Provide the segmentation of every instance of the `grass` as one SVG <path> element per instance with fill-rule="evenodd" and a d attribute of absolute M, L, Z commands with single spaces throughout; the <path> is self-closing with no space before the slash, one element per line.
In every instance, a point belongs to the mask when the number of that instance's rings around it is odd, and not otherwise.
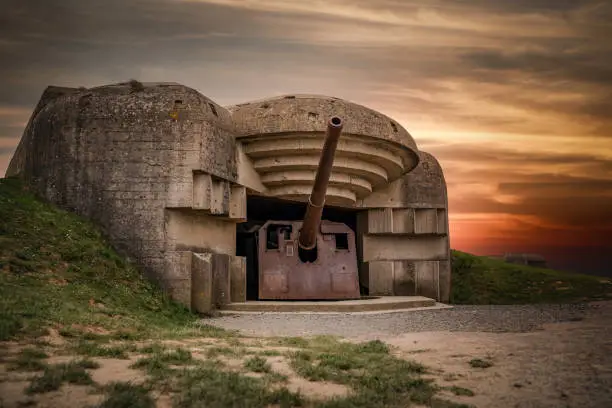
<path fill-rule="evenodd" d="M 42 327 L 55 326 L 65 337 L 105 337 L 91 332 L 106 330 L 116 336 L 144 338 L 192 335 L 215 337 L 228 335 L 221 329 L 197 324 L 197 317 L 181 306 L 171 301 L 133 266 L 116 253 L 106 242 L 99 231 L 87 220 L 40 201 L 22 187 L 16 179 L 0 179 L 0 292 L 0 341 L 22 336 L 34 336 Z"/>
<path fill-rule="evenodd" d="M 259 356 L 255 356 L 246 360 L 244 364 L 245 368 L 250 371 L 258 373 L 271 373 L 271 366 L 266 359 Z"/>
<path fill-rule="evenodd" d="M 387 345 L 377 340 L 359 344 L 343 343 L 333 339 L 327 339 L 323 342 L 312 342 L 307 349 L 291 353 L 291 365 L 296 373 L 312 381 L 330 381 L 348 386 L 353 389 L 353 394 L 345 398 L 335 398 L 321 406 L 328 407 L 382 407 L 405 406 L 407 401 L 424 404 L 430 404 L 437 390 L 431 381 L 419 377 L 427 371 L 422 365 L 393 357 Z"/>
<path fill-rule="evenodd" d="M 474 368 L 488 368 L 493 366 L 493 364 L 490 360 L 486 359 L 485 359 L 476 358 L 469 361 L 469 365 Z"/>
<path fill-rule="evenodd" d="M 43 360 L 49 357 L 43 350 L 28 347 L 21 350 L 16 359 L 9 366 L 10 370 L 29 371 L 41 371 L 45 369 L 46 365 Z"/>
<path fill-rule="evenodd" d="M 600 277 L 507 263 L 501 260 L 479 257 L 457 251 L 452 251 L 452 281 L 451 304 L 521 304 L 554 303 L 572 303 L 608 299 L 612 293 L 612 281 Z"/>
<path fill-rule="evenodd" d="M 186 370 L 180 375 L 177 387 L 181 390 L 176 397 L 174 403 L 174 408 L 188 408 L 205 406 L 224 407 L 260 407 L 272 405 L 282 407 L 298 407 L 305 406 L 305 399 L 298 393 L 291 392 L 284 387 L 273 390 L 269 389 L 266 382 L 261 379 L 248 377 L 238 373 L 223 371 L 215 367 L 207 365 L 202 365 L 194 369 Z"/>
<path fill-rule="evenodd" d="M 454 395 L 461 396 L 470 396 L 470 397 L 475 395 L 474 392 L 469 389 L 461 387 L 456 386 L 452 386 L 448 388 Z"/>
<path fill-rule="evenodd" d="M 206 354 L 208 358 L 214 358 L 220 355 L 229 356 L 239 357 L 247 354 L 246 349 L 242 347 L 215 346 L 217 347 L 211 347 L 207 349 Z"/>
<path fill-rule="evenodd" d="M 245 407 L 266 406 L 295 407 L 293 406 L 351 408 L 370 407 L 401 407 L 412 402 L 434 407 L 458 408 L 462 406 L 438 398 L 434 395 L 440 390 L 432 381 L 420 378 L 427 370 L 421 365 L 392 356 L 389 346 L 379 340 L 356 344 L 343 342 L 328 335 L 302 340 L 304 348 L 287 354 L 290 359 L 290 364 L 297 374 L 311 381 L 329 381 L 345 385 L 353 391 L 347 396 L 339 396 L 327 401 L 313 401 L 286 388 L 287 377 L 272 371 L 270 365 L 264 357 L 257 355 L 244 359 L 242 372 L 229 369 L 220 361 L 195 359 L 188 350 L 179 348 L 171 350 L 159 345 L 146 346 L 151 354 L 135 362 L 130 368 L 142 370 L 148 374 L 149 382 L 145 388 L 166 392 L 174 396 L 174 407 L 223 406 Z M 263 373 L 262 377 L 255 378 L 247 375 L 248 372 Z M 271 340 L 275 345 L 279 340 Z M 145 395 L 142 389 L 139 395 Z"/>
<path fill-rule="evenodd" d="M 123 382 L 115 382 L 105 386 L 105 391 L 107 395 L 105 400 L 97 408 L 155 408 L 155 401 L 149 394 L 149 389 L 141 385 L 135 385 L 131 383 Z"/>
<path fill-rule="evenodd" d="M 93 357 L 102 357 L 122 359 L 129 359 L 128 352 L 131 351 L 137 351 L 136 347 L 129 343 L 125 343 L 120 345 L 104 345 L 97 343 L 99 342 L 82 340 L 75 345 L 74 350 L 78 354 Z"/>
<path fill-rule="evenodd" d="M 281 356 L 282 354 L 280 351 L 271 349 L 267 349 L 256 353 L 258 354 L 256 355 L 263 356 Z"/>
<path fill-rule="evenodd" d="M 132 368 L 143 369 L 149 374 L 153 376 L 159 375 L 163 375 L 171 371 L 170 365 L 182 365 L 195 363 L 191 352 L 182 348 L 177 348 L 177 349 L 168 351 L 168 350 L 163 349 L 155 351 L 150 356 L 141 358 L 129 367 Z"/>
<path fill-rule="evenodd" d="M 141 369 L 150 375 L 150 386 L 174 394 L 174 407 L 182 407 L 186 408 L 203 406 L 236 407 L 251 407 L 273 405 L 277 405 L 281 407 L 296 407 L 304 405 L 305 399 L 298 393 L 292 393 L 284 387 L 269 388 L 272 381 L 281 382 L 287 379 L 282 376 L 271 373 L 265 360 L 260 357 L 254 357 L 246 361 L 245 366 L 252 371 L 267 373 L 265 378 L 253 378 L 237 372 L 228 371 L 219 361 L 194 359 L 189 351 L 180 348 L 169 351 L 161 348 L 152 351 L 152 355 L 141 359 L 134 363 L 130 368 Z M 135 391 L 123 391 L 123 398 L 136 398 Z M 144 395 L 144 389 L 140 389 L 140 396 Z"/>
<path fill-rule="evenodd" d="M 86 359 L 63 364 L 58 364 L 46 366 L 42 375 L 34 378 L 26 390 L 26 394 L 33 394 L 51 392 L 59 389 L 63 383 L 67 383 L 79 385 L 93 385 L 94 383 L 90 375 L 85 369 L 94 369 L 99 367 L 98 363 Z"/>

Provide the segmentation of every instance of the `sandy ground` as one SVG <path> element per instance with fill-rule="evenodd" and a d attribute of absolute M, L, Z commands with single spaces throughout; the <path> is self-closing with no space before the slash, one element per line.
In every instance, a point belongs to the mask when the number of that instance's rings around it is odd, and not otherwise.
<path fill-rule="evenodd" d="M 463 402 L 479 408 L 538 408 L 543 407 L 568 408 L 612 408 L 612 302 L 602 302 L 588 307 L 580 317 L 573 316 L 569 321 L 542 324 L 527 331 L 516 332 L 468 331 L 455 331 L 443 330 L 410 332 L 399 334 L 377 332 L 375 337 L 393 346 L 393 352 L 402 357 L 420 362 L 431 369 L 428 376 L 441 386 L 457 386 L 473 391 L 474 396 L 458 396 L 446 391 L 441 395 L 455 402 Z M 44 407 L 75 407 L 96 406 L 104 398 L 88 386 L 63 385 L 60 390 L 40 395 L 26 396 L 24 391 L 34 373 L 9 371 L 7 364 L 0 364 L 0 408 L 29 406 Z M 308 381 L 295 375 L 284 356 L 269 356 L 268 360 L 274 371 L 288 377 L 289 390 L 300 391 L 315 400 L 348 394 L 349 388 L 338 384 Z M 132 355 L 130 360 L 96 359 L 102 366 L 89 372 L 97 383 L 106 384 L 111 381 L 128 381 L 139 382 L 145 379 L 143 373 L 128 367 L 140 356 Z M 222 345 L 223 340 L 205 339 L 194 339 L 187 341 L 168 341 L 167 346 L 180 346 L 191 350 L 195 358 L 206 359 L 206 348 Z M 272 349 L 282 353 L 289 350 L 285 347 L 267 346 L 255 338 L 241 340 L 242 346 L 255 350 Z M 222 357 L 229 368 L 242 371 L 245 357 Z M 171 398 L 167 395 L 156 395 L 158 408 L 171 407 Z M 14 345 L 4 350 L 4 362 L 26 345 Z M 372 333 L 365 332 L 346 336 L 353 341 L 371 340 Z M 53 355 L 48 363 L 69 362 L 74 356 Z M 471 367 L 471 359 L 480 359 L 492 363 L 488 368 Z M 263 338 L 270 327 L 261 327 Z"/>
<path fill-rule="evenodd" d="M 540 408 L 548 407 L 553 408 L 612 408 L 612 302 L 598 303 L 581 321 L 544 324 L 540 330 L 524 333 L 442 332 L 409 333 L 397 336 L 379 336 L 381 340 L 398 347 L 400 354 L 418 361 L 438 371 L 435 375 L 440 385 L 453 385 L 470 389 L 476 394 L 471 397 L 448 397 L 454 401 L 468 403 L 477 407 Z M 468 362 L 474 358 L 489 359 L 493 365 L 488 368 L 472 368 Z"/>
<path fill-rule="evenodd" d="M 473 391 L 475 395 L 470 397 L 449 395 L 449 399 L 470 404 L 480 408 L 553 408 L 612 408 L 612 301 L 606 301 L 580 306 L 471 306 L 433 312 L 407 312 L 403 314 L 372 316 L 274 316 L 270 315 L 225 317 L 212 322 L 226 328 L 245 327 L 244 332 L 254 336 L 324 334 L 342 335 L 356 341 L 377 338 L 397 347 L 397 353 L 407 358 L 417 360 L 435 371 L 432 375 L 440 385 L 464 387 Z M 490 360 L 493 365 L 488 368 L 473 368 L 468 362 L 476 358 Z"/>
<path fill-rule="evenodd" d="M 75 385 L 64 383 L 59 390 L 37 394 L 27 395 L 26 390 L 32 379 L 40 375 L 40 372 L 27 372 L 10 370 L 10 362 L 28 344 L 5 343 L 0 364 L 0 408 L 40 407 L 45 408 L 93 408 L 104 402 L 104 395 L 92 386 Z M 286 376 L 288 381 L 276 384 L 284 386 L 290 391 L 299 392 L 311 399 L 322 401 L 336 396 L 340 397 L 348 395 L 352 390 L 345 385 L 322 381 L 310 381 L 297 375 L 291 368 L 286 356 L 270 356 L 265 358 L 270 365 L 273 372 Z M 130 352 L 129 359 L 101 358 L 89 358 L 99 364 L 99 368 L 87 370 L 99 387 L 115 382 L 128 382 L 141 385 L 148 377 L 142 372 L 129 366 L 145 355 Z M 183 341 L 176 340 L 163 342 L 169 348 L 179 347 L 189 350 L 195 359 L 209 360 L 207 352 L 210 348 L 221 347 L 236 347 L 236 343 L 228 343 L 220 339 L 190 339 Z M 300 350 L 295 348 L 264 344 L 253 338 L 240 339 L 239 349 L 256 352 L 271 351 L 282 353 Z M 220 355 L 215 357 L 223 362 L 227 370 L 239 372 L 252 377 L 262 377 L 263 374 L 250 372 L 244 368 L 245 360 L 253 355 L 229 356 Z M 61 350 L 47 347 L 45 351 L 51 356 L 44 361 L 49 364 L 61 364 L 80 359 L 80 357 L 62 352 Z M 172 395 L 155 392 L 152 395 L 156 403 L 156 408 L 172 408 Z M 57 341 L 55 346 L 59 346 L 61 342 Z"/>

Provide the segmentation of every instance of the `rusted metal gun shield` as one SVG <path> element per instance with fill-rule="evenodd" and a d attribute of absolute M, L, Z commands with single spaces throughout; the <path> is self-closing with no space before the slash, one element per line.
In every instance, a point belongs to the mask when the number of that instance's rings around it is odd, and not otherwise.
<path fill-rule="evenodd" d="M 311 263 L 303 263 L 298 256 L 298 236 L 302 225 L 302 221 L 268 221 L 259 231 L 259 300 L 331 300 L 360 299 L 355 241 L 355 234 L 346 224 L 321 221 L 321 232 L 317 233 L 317 260 Z M 273 224 L 291 226 L 292 230 L 288 240 L 278 235 L 278 248 L 268 249 L 266 244 L 267 240 L 268 228 Z M 346 234 L 347 248 L 337 248 L 336 239 L 339 234 Z"/>

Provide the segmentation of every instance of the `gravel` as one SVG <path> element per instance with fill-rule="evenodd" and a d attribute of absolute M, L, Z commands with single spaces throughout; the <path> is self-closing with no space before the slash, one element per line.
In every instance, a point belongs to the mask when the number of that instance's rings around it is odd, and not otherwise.
<path fill-rule="evenodd" d="M 271 313 L 226 315 L 207 319 L 202 322 L 228 329 L 241 331 L 244 335 L 263 336 L 293 336 L 334 335 L 349 338 L 375 338 L 379 336 L 397 335 L 410 332 L 445 331 L 490 332 L 526 332 L 536 330 L 546 323 L 562 322 L 582 320 L 597 305 L 579 304 L 577 305 L 506 305 L 484 306 L 455 306 L 451 309 L 426 310 L 373 314 L 301 314 Z"/>

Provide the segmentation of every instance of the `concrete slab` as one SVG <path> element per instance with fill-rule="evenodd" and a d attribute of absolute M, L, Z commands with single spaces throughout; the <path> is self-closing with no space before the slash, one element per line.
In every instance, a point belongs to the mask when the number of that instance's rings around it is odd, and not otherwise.
<path fill-rule="evenodd" d="M 355 300 L 325 301 L 249 301 L 241 303 L 231 303 L 223 306 L 219 312 L 223 314 L 252 313 L 354 313 L 396 311 L 400 311 L 417 309 L 444 308 L 446 305 L 439 304 L 433 299 L 420 296 L 381 296 L 383 297 L 366 298 Z"/>

